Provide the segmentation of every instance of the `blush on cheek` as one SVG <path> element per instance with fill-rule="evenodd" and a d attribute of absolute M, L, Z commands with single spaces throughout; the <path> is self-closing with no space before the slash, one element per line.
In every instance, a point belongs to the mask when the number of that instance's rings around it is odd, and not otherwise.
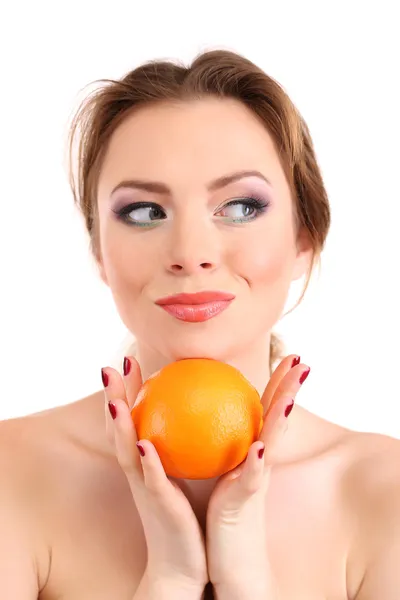
<path fill-rule="evenodd" d="M 128 306 L 135 302 L 137 297 L 149 279 L 147 262 L 140 259 L 140 254 L 133 252 L 130 248 L 125 245 L 118 245 L 118 243 L 110 243 L 103 246 L 102 251 L 104 267 L 108 282 L 120 313 L 125 311 L 124 303 Z"/>
<path fill-rule="evenodd" d="M 281 317 L 284 312 L 290 288 L 291 280 L 290 254 L 283 251 L 277 251 L 274 253 L 257 254 L 243 272 L 249 286 L 250 290 L 252 309 L 252 314 L 251 321 L 256 324 L 259 332 L 271 330 Z"/>
<path fill-rule="evenodd" d="M 281 281 L 286 281 L 290 262 L 290 253 L 282 247 L 266 248 L 259 247 L 256 251 L 248 253 L 243 253 L 237 257 L 237 263 L 238 271 L 249 283 L 252 288 L 255 285 L 272 285 Z"/>

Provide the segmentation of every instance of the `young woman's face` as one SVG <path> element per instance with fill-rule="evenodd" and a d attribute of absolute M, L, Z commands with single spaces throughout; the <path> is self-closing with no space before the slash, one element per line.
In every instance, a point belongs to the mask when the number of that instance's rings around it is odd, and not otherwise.
<path fill-rule="evenodd" d="M 252 113 L 238 101 L 212 98 L 185 103 L 144 108 L 127 118 L 113 134 L 101 171 L 98 190 L 100 245 L 99 263 L 102 279 L 109 286 L 123 322 L 139 341 L 170 360 L 192 357 L 209 357 L 224 361 L 266 338 L 282 314 L 291 282 L 304 274 L 311 258 L 311 248 L 296 244 L 293 204 L 287 182 L 270 135 Z M 229 302 L 213 305 L 215 313 L 172 308 L 169 312 L 156 303 L 159 298 L 182 293 L 195 293 L 201 291 L 222 291 L 236 296 Z M 245 171 L 254 173 L 248 176 L 236 175 Z M 135 187 L 133 181 L 140 181 L 144 185 Z"/>

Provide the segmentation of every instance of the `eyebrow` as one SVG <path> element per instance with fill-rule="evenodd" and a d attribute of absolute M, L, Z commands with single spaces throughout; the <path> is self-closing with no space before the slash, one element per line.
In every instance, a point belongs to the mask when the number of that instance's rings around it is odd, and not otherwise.
<path fill-rule="evenodd" d="M 222 188 L 240 179 L 248 177 L 257 177 L 263 179 L 266 183 L 272 187 L 272 185 L 268 178 L 259 171 L 255 170 L 243 170 L 219 177 L 208 184 L 207 189 L 212 192 Z M 111 194 L 115 193 L 119 188 L 128 188 L 137 189 L 160 194 L 169 195 L 172 193 L 168 186 L 163 183 L 159 182 L 134 179 L 124 180 L 114 187 Z"/>

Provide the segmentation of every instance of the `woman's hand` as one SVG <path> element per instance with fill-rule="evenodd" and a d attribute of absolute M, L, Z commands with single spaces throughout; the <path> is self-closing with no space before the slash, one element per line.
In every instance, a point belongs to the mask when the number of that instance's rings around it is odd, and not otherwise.
<path fill-rule="evenodd" d="M 266 500 L 272 467 L 279 443 L 288 427 L 288 415 L 301 385 L 309 371 L 308 366 L 299 364 L 301 358 L 291 355 L 284 359 L 273 373 L 262 397 L 264 409 L 264 424 L 258 440 L 251 445 L 246 460 L 234 469 L 220 478 L 210 498 L 207 516 L 207 555 L 209 576 L 219 599 L 223 600 L 267 598 L 273 600 L 277 597 L 277 586 L 269 565 L 267 542 L 268 520 L 274 516 L 266 514 Z"/>
<path fill-rule="evenodd" d="M 142 522 L 147 544 L 147 563 L 146 576 L 148 581 L 172 583 L 185 588 L 189 592 L 193 588 L 195 598 L 197 590 L 200 598 L 208 579 L 204 539 L 199 523 L 189 502 L 179 487 L 168 479 L 154 445 L 149 440 L 142 440 L 137 447 L 137 436 L 130 412 L 142 383 L 140 368 L 134 357 L 128 357 L 131 365 L 129 373 L 122 378 L 115 369 L 108 367 L 102 370 L 106 401 L 106 423 L 108 440 L 114 445 L 117 459 L 127 478 L 134 500 Z"/>

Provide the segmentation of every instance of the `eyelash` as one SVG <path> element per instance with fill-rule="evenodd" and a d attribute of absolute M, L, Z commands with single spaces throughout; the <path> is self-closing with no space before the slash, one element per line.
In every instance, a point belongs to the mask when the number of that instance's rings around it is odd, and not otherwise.
<path fill-rule="evenodd" d="M 255 209 L 255 216 L 234 219 L 230 219 L 227 217 L 222 217 L 226 220 L 230 220 L 234 223 L 240 223 L 253 221 L 266 212 L 270 206 L 270 201 L 264 199 L 254 195 L 232 200 L 219 209 L 220 211 L 227 207 L 242 204 Z M 119 210 L 113 211 L 117 216 L 121 220 L 127 224 L 138 227 L 151 227 L 158 222 L 165 219 L 154 220 L 146 223 L 142 223 L 133 221 L 128 217 L 129 213 L 136 209 L 145 208 L 154 208 L 162 211 L 162 208 L 158 204 L 150 202 L 136 202 L 128 205 Z"/>

